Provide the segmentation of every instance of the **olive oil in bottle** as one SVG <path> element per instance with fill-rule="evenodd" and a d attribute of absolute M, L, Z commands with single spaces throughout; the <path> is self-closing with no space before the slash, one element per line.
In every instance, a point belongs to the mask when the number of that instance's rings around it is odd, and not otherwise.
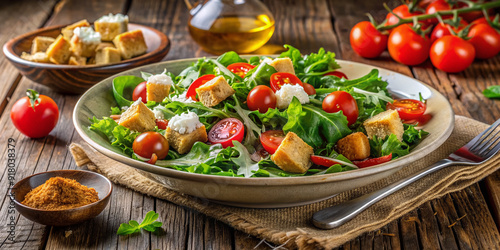
<path fill-rule="evenodd" d="M 275 27 L 274 19 L 270 16 L 262 14 L 257 16 L 221 16 L 209 23 L 204 22 L 198 23 L 191 19 L 188 26 L 192 37 L 205 51 L 216 54 L 221 54 L 228 51 L 234 51 L 238 53 L 249 53 L 263 46 L 271 37 L 274 31 Z"/>

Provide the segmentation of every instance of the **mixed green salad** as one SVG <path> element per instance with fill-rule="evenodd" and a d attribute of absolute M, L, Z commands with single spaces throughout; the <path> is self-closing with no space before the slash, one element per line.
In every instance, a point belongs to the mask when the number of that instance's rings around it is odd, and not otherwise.
<path fill-rule="evenodd" d="M 340 67 L 336 62 L 334 53 L 326 52 L 322 47 L 318 52 L 303 56 L 298 49 L 285 44 L 286 50 L 278 58 L 290 58 L 296 75 L 303 84 L 313 88 L 314 93 L 308 93 L 309 102 L 303 103 L 294 96 L 286 109 L 270 108 L 261 111 L 249 108 L 249 93 L 259 85 L 270 86 L 271 77 L 278 71 L 268 63 L 270 58 L 254 56 L 247 60 L 241 57 L 236 52 L 228 52 L 215 59 L 201 58 L 177 75 L 167 71 L 161 73 L 170 76 L 173 82 L 169 95 L 160 102 L 148 101 L 145 105 L 156 113 L 160 112 L 166 121 L 177 115 L 188 112 L 194 112 L 208 132 L 220 121 L 227 118 L 237 118 L 244 126 L 244 139 L 233 141 L 231 146 L 224 147 L 220 144 L 196 142 L 188 153 L 180 154 L 170 148 L 166 157 L 154 161 L 155 165 L 193 173 L 240 177 L 283 177 L 317 175 L 347 171 L 357 168 L 352 162 L 342 155 L 337 153 L 335 145 L 338 140 L 354 132 L 365 132 L 362 123 L 367 119 L 386 110 L 388 105 L 394 102 L 387 88 L 388 83 L 379 77 L 379 72 L 375 69 L 358 79 L 347 79 L 334 74 Z M 111 117 L 120 115 L 134 103 L 133 91 L 153 74 L 144 72 L 139 76 L 118 76 L 113 81 L 113 94 L 117 105 L 111 108 L 110 117 L 92 118 L 90 129 L 99 133 L 108 138 L 111 145 L 120 149 L 125 154 L 137 160 L 148 161 L 134 152 L 133 143 L 141 133 L 120 125 Z M 348 164 L 334 164 L 327 167 L 314 164 L 304 173 L 297 174 L 284 171 L 272 161 L 261 145 L 261 135 L 270 130 L 280 130 L 284 133 L 293 132 L 314 149 L 314 155 L 335 159 Z M 223 76 L 235 92 L 229 97 L 213 107 L 206 107 L 200 102 L 186 102 L 178 101 L 177 97 L 186 93 L 192 83 L 205 75 Z M 393 134 L 384 138 L 369 138 L 371 160 L 390 155 L 394 159 L 409 154 L 410 150 L 421 141 L 427 132 L 417 129 L 412 125 L 405 124 L 402 142 Z M 353 97 L 359 110 L 357 118 L 350 124 L 343 111 L 328 113 L 322 107 L 324 99 L 333 91 L 345 91 Z M 253 66 L 246 69 L 235 70 L 229 66 L 236 63 L 244 63 Z M 157 126 L 154 131 L 166 135 L 165 127 Z"/>

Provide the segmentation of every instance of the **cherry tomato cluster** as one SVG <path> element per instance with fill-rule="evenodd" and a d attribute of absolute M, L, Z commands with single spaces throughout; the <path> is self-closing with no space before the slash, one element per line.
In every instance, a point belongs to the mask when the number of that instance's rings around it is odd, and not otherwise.
<path fill-rule="evenodd" d="M 387 16 L 383 25 L 375 26 L 373 22 L 365 21 L 356 24 L 352 29 L 350 35 L 350 42 L 353 49 L 358 55 L 367 58 L 375 58 L 379 56 L 387 49 L 390 55 L 395 61 L 407 65 L 417 65 L 423 63 L 429 58 L 435 67 L 446 72 L 453 73 L 465 70 L 476 59 L 487 59 L 496 56 L 500 51 L 500 33 L 489 24 L 494 21 L 493 15 L 488 22 L 480 10 L 471 10 L 464 13 L 452 15 L 445 15 L 439 14 L 441 21 L 434 17 L 436 12 L 449 13 L 468 6 L 460 2 L 453 5 L 444 0 L 436 0 L 432 1 L 425 1 L 427 5 L 420 5 L 421 10 L 413 10 L 404 4 L 393 9 Z M 418 24 L 413 25 L 400 20 L 416 17 L 420 16 Z"/>

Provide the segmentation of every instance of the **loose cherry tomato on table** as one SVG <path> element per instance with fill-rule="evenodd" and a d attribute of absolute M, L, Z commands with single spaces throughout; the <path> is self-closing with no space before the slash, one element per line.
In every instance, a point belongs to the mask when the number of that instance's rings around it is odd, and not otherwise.
<path fill-rule="evenodd" d="M 225 118 L 212 127 L 208 134 L 208 141 L 212 143 L 212 144 L 216 144 L 220 143 L 224 149 L 233 145 L 233 140 L 237 141 L 242 142 L 244 134 L 244 127 L 243 123 L 239 120 L 235 118 Z"/>
<path fill-rule="evenodd" d="M 133 143 L 132 148 L 135 154 L 141 157 L 149 159 L 155 158 L 160 159 L 164 159 L 168 155 L 169 149 L 169 145 L 167 139 L 161 134 L 157 132 L 145 132 L 137 136 Z"/>
<path fill-rule="evenodd" d="M 343 111 L 343 115 L 347 117 L 348 125 L 351 125 L 355 123 L 358 117 L 359 113 L 357 104 L 355 99 L 348 92 L 342 91 L 335 91 L 331 93 L 323 100 L 322 107 L 324 111 L 330 113 L 334 113 L 339 111 Z"/>
<path fill-rule="evenodd" d="M 401 100 L 396 100 L 395 99 L 393 103 L 387 103 L 387 109 L 395 110 L 398 111 L 399 117 L 403 120 L 414 120 L 418 118 L 424 114 L 426 109 L 426 104 L 420 101 L 412 99 L 399 99 Z"/>
<path fill-rule="evenodd" d="M 189 87 L 186 93 L 186 98 L 190 98 L 195 101 L 197 101 L 196 96 L 196 89 L 214 78 L 215 78 L 215 75 L 211 74 L 209 74 L 200 77 L 194 81 L 193 82 Z"/>
<path fill-rule="evenodd" d="M 270 85 L 273 91 L 275 92 L 281 89 L 282 86 L 286 84 L 296 85 L 297 84 L 301 86 L 303 86 L 302 82 L 301 81 L 298 77 L 293 74 L 284 72 L 279 72 L 271 75 L 270 80 Z"/>
<path fill-rule="evenodd" d="M 261 134 L 260 138 L 259 138 L 262 145 L 266 151 L 270 154 L 274 154 L 275 152 L 278 148 L 283 140 L 284 140 L 285 136 L 284 132 L 281 130 L 269 130 Z"/>
<path fill-rule="evenodd" d="M 252 69 L 256 67 L 255 66 L 247 63 L 241 62 L 237 63 L 234 63 L 227 66 L 227 69 L 234 73 L 242 78 L 244 78 L 247 73 Z"/>
<path fill-rule="evenodd" d="M 264 113 L 268 111 L 271 107 L 272 109 L 276 108 L 277 100 L 276 96 L 273 90 L 269 87 L 265 85 L 258 85 L 252 89 L 249 93 L 247 97 L 247 105 L 249 109 L 253 111 L 257 109 L 260 113 Z"/>
<path fill-rule="evenodd" d="M 159 129 L 166 130 L 166 129 L 168 125 L 168 120 L 164 119 L 156 119 L 156 125 Z"/>
<path fill-rule="evenodd" d="M 133 101 L 137 101 L 140 97 L 143 103 L 147 103 L 147 81 L 144 81 L 137 85 L 134 90 L 132 96 Z"/>
<path fill-rule="evenodd" d="M 461 19 L 458 27 L 452 27 L 454 26 L 448 24 L 438 23 L 434 28 L 431 34 L 430 38 L 432 43 L 436 40 L 444 36 L 448 35 L 452 35 L 449 29 L 451 29 L 457 33 L 468 25 L 468 23 L 462 19 Z"/>
<path fill-rule="evenodd" d="M 330 75 L 335 76 L 339 78 L 343 78 L 348 79 L 348 77 L 343 72 L 337 71 L 332 71 L 334 72 L 329 72 L 324 74 L 323 76 L 325 76 Z"/>
<path fill-rule="evenodd" d="M 430 50 L 430 58 L 433 65 L 437 68 L 443 71 L 450 73 L 456 73 L 465 70 L 473 61 L 475 57 L 475 50 L 473 45 L 463 39 L 453 35 L 443 36 L 445 37 L 440 38 L 434 42 Z"/>
<path fill-rule="evenodd" d="M 14 103 L 10 113 L 11 119 L 15 127 L 23 134 L 31 138 L 39 138 L 47 136 L 53 129 L 56 125 L 59 117 L 59 112 L 57 104 L 49 97 L 44 95 L 39 95 L 35 90 L 27 89 L 27 96 L 20 99 Z"/>
<path fill-rule="evenodd" d="M 370 158 L 365 160 L 359 161 L 353 161 L 354 165 L 355 165 L 360 168 L 364 168 L 380 164 L 390 161 L 392 158 L 392 152 L 391 154 L 384 156 L 376 158 Z"/>
<path fill-rule="evenodd" d="M 371 22 L 367 21 L 363 21 L 358 23 L 351 29 L 350 36 L 350 42 L 351 46 L 356 53 L 361 56 L 367 58 L 375 58 L 379 56 L 387 47 L 387 36 L 378 31 Z"/>
<path fill-rule="evenodd" d="M 467 41 L 474 46 L 475 50 L 475 57 L 481 59 L 486 59 L 491 58 L 497 55 L 500 51 L 500 34 L 493 28 L 488 24 L 476 24 L 470 28 L 468 35 L 471 38 Z"/>
<path fill-rule="evenodd" d="M 396 61 L 406 65 L 417 65 L 422 63 L 428 58 L 431 45 L 430 39 L 426 35 L 422 36 L 418 34 L 414 31 L 410 25 L 404 24 L 393 29 L 389 37 L 388 42 L 388 49 L 391 56 Z"/>

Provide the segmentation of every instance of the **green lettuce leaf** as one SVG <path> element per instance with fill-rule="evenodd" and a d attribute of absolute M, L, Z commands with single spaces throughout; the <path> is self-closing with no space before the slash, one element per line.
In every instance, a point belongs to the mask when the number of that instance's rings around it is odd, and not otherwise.
<path fill-rule="evenodd" d="M 237 141 L 233 141 L 234 149 L 235 149 L 239 152 L 239 156 L 236 158 L 232 158 L 232 160 L 238 167 L 237 175 L 242 175 L 247 178 L 251 177 L 254 173 L 254 171 L 258 171 L 259 167 L 258 163 L 252 160 L 248 151 L 241 143 Z"/>
<path fill-rule="evenodd" d="M 487 98 L 494 99 L 500 99 L 500 85 L 493 85 L 495 86 L 490 86 L 486 89 L 483 91 L 483 95 L 487 97 Z"/>
<path fill-rule="evenodd" d="M 92 124 L 90 126 L 90 130 L 97 131 L 103 134 L 108 138 L 112 145 L 120 149 L 127 155 L 131 156 L 133 153 L 132 145 L 134 140 L 140 133 L 131 131 L 127 128 L 118 124 L 117 122 L 110 118 L 106 117 L 100 120 L 94 117 L 91 120 Z"/>
<path fill-rule="evenodd" d="M 136 86 L 140 83 L 144 81 L 144 79 L 136 76 L 119 76 L 114 78 L 112 83 L 113 93 L 115 99 L 120 107 L 129 106 L 133 103 L 132 98 L 132 93 Z"/>
<path fill-rule="evenodd" d="M 234 63 L 243 62 L 247 63 L 247 60 L 244 59 L 240 57 L 237 53 L 233 51 L 228 51 L 230 52 L 227 52 L 218 57 L 217 60 L 219 62 L 226 67 Z"/>

